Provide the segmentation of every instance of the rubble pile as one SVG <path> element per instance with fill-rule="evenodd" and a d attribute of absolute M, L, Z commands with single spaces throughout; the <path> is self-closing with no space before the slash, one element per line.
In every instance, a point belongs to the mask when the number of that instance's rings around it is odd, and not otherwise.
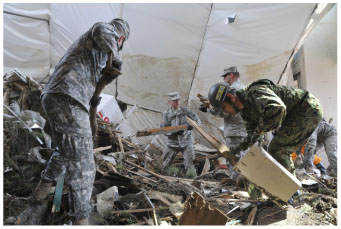
<path fill-rule="evenodd" d="M 194 179 L 186 179 L 182 172 L 182 155 L 178 155 L 174 162 L 172 176 L 165 176 L 160 174 L 162 162 L 162 150 L 152 143 L 147 147 L 132 143 L 131 139 L 122 137 L 121 133 L 112 125 L 97 118 L 99 133 L 94 139 L 94 152 L 96 164 L 96 175 L 92 196 L 92 213 L 90 219 L 91 225 L 282 225 L 337 225 L 337 179 L 329 177 L 297 177 L 306 184 L 301 189 L 301 194 L 294 197 L 294 205 L 276 206 L 265 194 L 259 199 L 252 199 L 248 193 L 244 179 L 233 172 L 231 167 L 221 168 L 217 159 L 216 150 L 197 144 L 195 146 L 196 157 L 195 161 L 198 177 Z M 12 71 L 4 76 L 4 143 L 4 178 L 3 182 L 4 192 L 4 225 L 69 225 L 71 221 L 67 215 L 68 210 L 67 185 L 61 181 L 54 184 L 55 188 L 46 201 L 38 204 L 32 203 L 31 196 L 40 179 L 40 174 L 53 150 L 49 127 L 41 110 L 40 101 L 41 85 L 18 71 Z"/>

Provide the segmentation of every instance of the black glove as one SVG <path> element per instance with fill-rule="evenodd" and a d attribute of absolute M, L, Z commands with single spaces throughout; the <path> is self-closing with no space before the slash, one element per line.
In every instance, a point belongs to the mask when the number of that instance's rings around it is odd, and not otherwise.
<path fill-rule="evenodd" d="M 90 99 L 90 103 L 91 107 L 97 107 L 100 103 L 102 97 L 98 97 L 94 96 Z"/>
<path fill-rule="evenodd" d="M 194 127 L 188 124 L 187 126 L 187 130 L 192 130 L 193 128 Z"/>
<path fill-rule="evenodd" d="M 200 105 L 199 110 L 203 112 L 207 112 L 207 107 L 203 106 L 205 105 Z"/>
<path fill-rule="evenodd" d="M 112 66 L 120 71 L 121 71 L 122 63 L 122 61 L 113 61 L 112 64 Z"/>
<path fill-rule="evenodd" d="M 234 155 L 237 155 L 241 150 L 239 146 L 234 146 L 229 148 L 230 150 L 229 154 L 230 153 Z"/>
<path fill-rule="evenodd" d="M 109 84 L 110 83 L 120 75 L 121 75 L 121 73 L 117 68 L 111 67 L 105 67 L 102 71 L 102 76 L 104 79 L 106 84 Z"/>

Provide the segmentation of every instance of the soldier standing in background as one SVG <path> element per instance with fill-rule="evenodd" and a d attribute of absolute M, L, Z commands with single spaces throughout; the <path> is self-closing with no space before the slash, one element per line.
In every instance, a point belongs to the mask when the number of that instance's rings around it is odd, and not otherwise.
<path fill-rule="evenodd" d="M 198 109 L 203 112 L 209 112 L 214 115 L 224 118 L 224 134 L 225 142 L 228 147 L 235 147 L 243 142 L 244 138 L 247 136 L 245 124 L 240 114 L 234 115 L 224 113 L 222 110 L 210 109 L 202 105 Z M 232 67 L 225 68 L 222 76 L 224 80 L 228 85 L 237 90 L 242 90 L 246 86 L 241 82 L 239 77 L 240 75 L 238 71 L 236 66 L 230 66 Z M 244 153 L 244 151 L 240 151 L 241 157 Z M 226 165 L 224 166 L 220 168 L 226 168 Z"/>
<path fill-rule="evenodd" d="M 178 92 L 173 92 L 168 94 L 168 103 L 170 106 L 170 108 L 162 114 L 161 127 L 183 125 L 187 124 L 188 126 L 187 130 L 181 130 L 174 133 L 169 133 L 165 135 L 168 137 L 167 146 L 163 154 L 163 161 L 161 173 L 168 175 L 167 170 L 175 158 L 178 152 L 182 152 L 184 159 L 184 166 L 187 178 L 196 178 L 196 170 L 193 161 L 195 157 L 193 142 L 194 141 L 192 136 L 191 131 L 193 127 L 187 123 L 186 117 L 188 117 L 195 121 L 199 124 L 200 126 L 201 122 L 197 114 L 196 114 L 189 109 L 185 107 L 180 106 L 180 97 Z"/>
<path fill-rule="evenodd" d="M 314 156 L 317 152 L 320 149 L 324 146 L 330 165 L 327 169 L 327 173 L 331 176 L 337 176 L 337 132 L 336 128 L 327 122 L 323 118 L 318 126 L 310 137 L 305 147 L 304 159 L 303 162 L 302 167 L 305 168 L 307 173 L 313 173 L 314 163 L 313 165 Z"/>
<path fill-rule="evenodd" d="M 120 70 L 122 62 L 119 52 L 122 48 L 125 41 L 128 39 L 130 31 L 128 23 L 121 19 L 117 18 L 108 23 L 100 22 L 95 24 L 85 33 L 69 47 L 65 54 L 55 68 L 42 93 L 42 105 L 51 127 L 53 140 L 56 145 L 56 151 L 51 156 L 46 167 L 41 174 L 41 180 L 38 185 L 33 194 L 33 201 L 41 201 L 47 198 L 53 183 L 66 172 L 69 190 L 69 205 L 70 209 L 69 213 L 74 225 L 87 225 L 90 212 L 91 212 L 90 200 L 96 171 L 93 152 L 92 133 L 89 118 L 89 112 L 90 106 L 96 107 L 100 101 L 100 97 L 92 98 L 97 83 L 101 77 L 104 77 L 106 85 L 111 82 L 119 75 L 113 73 L 115 69 Z M 106 67 L 106 63 L 110 55 L 112 55 L 112 68 Z"/>

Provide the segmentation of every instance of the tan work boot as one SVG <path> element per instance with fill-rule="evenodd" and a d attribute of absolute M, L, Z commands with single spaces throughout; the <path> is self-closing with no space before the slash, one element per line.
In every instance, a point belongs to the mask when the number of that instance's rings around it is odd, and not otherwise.
<path fill-rule="evenodd" d="M 73 225 L 89 225 L 89 221 L 88 218 L 84 218 L 84 219 L 77 220 L 73 222 Z"/>
<path fill-rule="evenodd" d="M 46 199 L 51 189 L 52 185 L 52 183 L 44 182 L 46 181 L 41 180 L 37 186 L 32 196 L 34 202 L 39 202 Z"/>

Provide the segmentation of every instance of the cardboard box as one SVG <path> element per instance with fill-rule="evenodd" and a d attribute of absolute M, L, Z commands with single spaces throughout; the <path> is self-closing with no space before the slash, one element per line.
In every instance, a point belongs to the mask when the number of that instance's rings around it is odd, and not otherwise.
<path fill-rule="evenodd" d="M 235 166 L 234 169 L 240 174 L 275 197 L 276 197 L 285 202 L 287 202 L 301 186 L 300 181 L 287 170 L 268 153 L 264 149 L 260 148 L 256 143 L 246 153 L 238 162 Z"/>

